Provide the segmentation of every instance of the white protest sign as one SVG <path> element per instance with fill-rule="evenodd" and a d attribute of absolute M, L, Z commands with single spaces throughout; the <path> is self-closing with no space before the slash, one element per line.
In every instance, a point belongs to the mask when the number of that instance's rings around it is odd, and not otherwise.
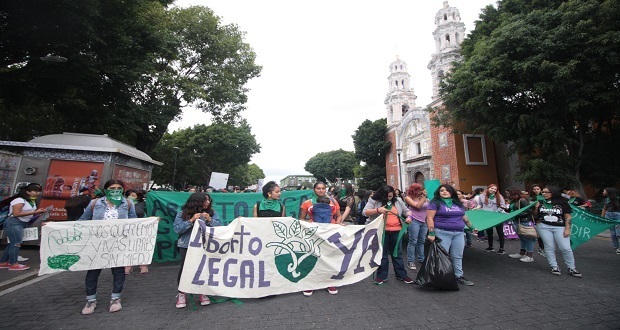
<path fill-rule="evenodd" d="M 229 176 L 230 175 L 226 173 L 212 172 L 209 183 L 209 185 L 215 189 L 226 189 L 228 180 Z"/>
<path fill-rule="evenodd" d="M 38 228 L 36 227 L 31 227 L 29 228 L 24 228 L 22 241 L 31 241 L 38 240 L 39 236 L 38 235 Z M 10 243 L 10 239 L 7 235 L 7 243 Z"/>
<path fill-rule="evenodd" d="M 40 253 L 41 262 L 39 275 L 69 270 L 75 271 L 151 264 L 158 227 L 158 217 L 145 218 L 105 220 L 48 222 L 42 227 Z"/>
<path fill-rule="evenodd" d="M 370 276 L 379 265 L 382 257 L 383 216 L 365 226 L 355 225 L 346 226 L 311 223 L 291 218 L 238 218 L 225 227 L 207 227 L 201 220 L 194 226 L 179 286 L 179 291 L 191 293 L 240 298 L 252 298 L 352 284 Z"/>

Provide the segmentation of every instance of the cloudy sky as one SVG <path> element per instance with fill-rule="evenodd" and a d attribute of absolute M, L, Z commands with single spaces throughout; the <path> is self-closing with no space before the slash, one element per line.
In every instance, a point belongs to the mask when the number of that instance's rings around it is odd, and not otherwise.
<path fill-rule="evenodd" d="M 247 108 L 242 114 L 249 122 L 262 151 L 251 159 L 265 172 L 267 179 L 279 181 L 287 175 L 308 173 L 304 170 L 305 162 L 318 153 L 341 149 L 354 151 L 352 136 L 357 128 L 365 119 L 374 120 L 388 116 L 384 103 L 388 88 L 389 64 L 398 57 L 407 63 L 418 106 L 425 107 L 431 100 L 432 89 L 430 72 L 427 67 L 435 47 L 433 37 L 435 13 L 443 6 L 443 0 L 389 0 L 366 2 L 347 0 L 327 0 L 304 1 L 276 0 L 177 0 L 176 5 L 184 7 L 195 5 L 210 7 L 226 24 L 235 23 L 246 33 L 246 40 L 257 54 L 256 62 L 263 67 L 261 76 L 250 81 Z M 495 0 L 450 0 L 449 5 L 458 8 L 468 33 L 472 30 L 482 8 L 490 4 L 495 4 Z M 209 124 L 209 116 L 190 108 L 184 110 L 183 120 L 169 124 L 169 131 L 193 126 L 197 123 Z"/>

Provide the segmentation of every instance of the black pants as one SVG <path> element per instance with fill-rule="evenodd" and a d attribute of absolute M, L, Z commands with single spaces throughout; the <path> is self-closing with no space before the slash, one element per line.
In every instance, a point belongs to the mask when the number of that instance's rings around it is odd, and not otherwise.
<path fill-rule="evenodd" d="M 499 238 L 500 248 L 500 249 L 504 249 L 505 242 L 505 238 L 503 230 L 503 222 L 499 225 L 494 227 L 495 228 Z M 486 229 L 486 234 L 489 248 L 493 248 L 493 228 Z"/>
<path fill-rule="evenodd" d="M 180 264 L 180 266 L 178 274 L 177 283 L 179 284 L 183 269 L 184 263 L 188 249 L 189 248 L 183 248 L 179 247 L 179 253 L 181 257 Z"/>

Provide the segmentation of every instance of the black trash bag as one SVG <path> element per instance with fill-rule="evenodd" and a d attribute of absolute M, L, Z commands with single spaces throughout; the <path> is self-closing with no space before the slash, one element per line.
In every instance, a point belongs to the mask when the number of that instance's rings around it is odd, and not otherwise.
<path fill-rule="evenodd" d="M 426 239 L 425 246 L 425 258 L 415 280 L 415 284 L 435 288 L 440 290 L 455 291 L 459 290 L 450 255 L 439 243 L 441 240 L 437 238 L 432 242 Z"/>

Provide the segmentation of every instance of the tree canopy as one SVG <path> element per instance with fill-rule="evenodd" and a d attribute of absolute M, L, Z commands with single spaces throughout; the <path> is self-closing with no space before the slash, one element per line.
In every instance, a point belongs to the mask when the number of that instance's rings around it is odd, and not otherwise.
<path fill-rule="evenodd" d="M 223 123 L 218 123 L 210 125 L 197 125 L 193 127 L 165 134 L 154 150 L 152 158 L 165 161 L 164 165 L 154 169 L 152 178 L 156 184 L 164 185 L 172 183 L 175 154 L 176 149 L 176 167 L 175 188 L 180 189 L 187 185 L 193 185 L 204 186 L 208 185 L 212 172 L 229 173 L 229 185 L 245 186 L 257 183 L 258 178 L 264 178 L 264 172 L 256 165 L 248 164 L 252 156 L 260 151 L 260 146 L 256 141 L 255 136 L 251 134 L 251 127 L 243 120 L 241 123 L 235 125 Z"/>
<path fill-rule="evenodd" d="M 620 2 L 611 0 L 550 0 L 546 1 L 526 0 L 501 0 L 496 7 L 489 6 L 484 9 L 474 30 L 462 44 L 463 61 L 456 64 L 452 72 L 441 85 L 440 92 L 445 107 L 431 110 L 435 124 L 453 128 L 458 132 L 473 132 L 486 134 L 495 141 L 509 144 L 511 153 L 520 153 L 522 162 L 518 180 L 555 184 L 560 186 L 577 185 L 584 181 L 599 186 L 615 183 L 620 167 L 620 154 L 611 151 L 616 149 L 620 141 Z"/>
<path fill-rule="evenodd" d="M 319 153 L 308 160 L 303 168 L 320 181 L 333 183 L 337 181 L 337 178 L 348 179 L 354 179 L 354 169 L 358 163 L 353 152 L 340 149 L 333 151 Z"/>
<path fill-rule="evenodd" d="M 236 25 L 223 25 L 218 17 L 207 7 L 165 8 L 171 1 L 144 0 L 124 1 L 73 0 L 57 1 L 34 0 L 30 1 L 5 1 L 0 3 L 0 33 L 3 37 L 0 41 L 0 113 L 8 114 L 0 125 L 0 137 L 9 140 L 27 140 L 37 136 L 65 131 L 109 135 L 149 153 L 165 133 L 170 122 L 178 118 L 184 106 L 191 105 L 213 115 L 216 121 L 234 123 L 246 100 L 246 82 L 260 74 L 260 67 L 255 64 L 255 55 Z M 48 55 L 62 56 L 68 61 L 60 63 L 51 63 L 40 60 Z"/>
<path fill-rule="evenodd" d="M 362 179 L 360 182 L 360 188 L 375 190 L 386 183 L 386 155 L 391 146 L 390 141 L 386 141 L 385 137 L 387 133 L 387 122 L 385 118 L 374 121 L 365 120 L 358 128 L 352 136 L 354 143 L 355 151 L 355 155 L 358 160 L 365 163 L 360 169 L 360 175 Z"/>

